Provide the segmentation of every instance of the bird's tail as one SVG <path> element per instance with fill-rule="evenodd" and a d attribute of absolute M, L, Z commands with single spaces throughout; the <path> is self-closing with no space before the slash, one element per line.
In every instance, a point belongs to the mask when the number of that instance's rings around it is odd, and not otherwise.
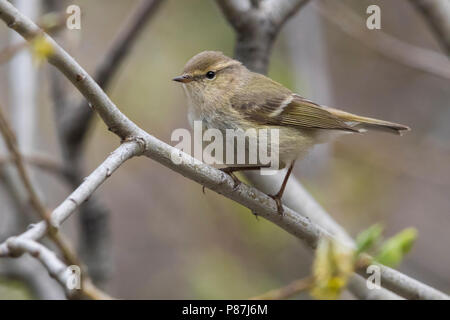
<path fill-rule="evenodd" d="M 387 121 L 366 117 L 360 116 L 346 112 L 336 109 L 331 108 L 327 108 L 327 110 L 347 123 L 349 126 L 362 132 L 369 130 L 373 130 L 382 131 L 393 133 L 400 135 L 405 131 L 410 131 L 410 128 L 407 126 Z"/>

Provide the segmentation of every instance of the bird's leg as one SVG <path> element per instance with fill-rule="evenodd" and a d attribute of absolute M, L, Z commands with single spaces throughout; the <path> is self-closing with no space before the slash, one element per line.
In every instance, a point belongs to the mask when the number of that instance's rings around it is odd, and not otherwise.
<path fill-rule="evenodd" d="M 234 185 L 233 189 L 235 190 L 242 182 L 235 176 L 234 172 L 250 170 L 259 170 L 259 169 L 268 167 L 270 166 L 249 166 L 245 167 L 240 166 L 242 167 L 230 167 L 220 168 L 219 170 L 227 174 L 232 178 L 234 182 Z M 205 193 L 205 186 L 202 186 L 202 191 L 204 195 Z"/>
<path fill-rule="evenodd" d="M 284 211 L 281 200 L 282 197 L 289 178 L 290 176 L 295 163 L 295 161 L 293 161 L 288 169 L 288 170 L 285 176 L 282 184 L 280 189 L 277 194 L 273 195 L 268 195 L 275 201 L 277 205 L 277 209 L 279 214 L 282 215 Z"/>
<path fill-rule="evenodd" d="M 220 170 L 225 173 L 229 175 L 234 181 L 234 187 L 232 188 L 236 189 L 242 182 L 238 179 L 234 173 L 234 172 L 252 170 L 258 170 L 265 167 L 266 166 L 243 166 L 239 167 L 227 167 L 219 169 Z"/>

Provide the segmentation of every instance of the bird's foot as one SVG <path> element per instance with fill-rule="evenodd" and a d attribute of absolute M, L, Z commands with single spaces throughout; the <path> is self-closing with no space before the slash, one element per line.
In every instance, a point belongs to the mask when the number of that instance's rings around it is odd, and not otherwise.
<path fill-rule="evenodd" d="M 270 197 L 275 201 L 277 206 L 277 210 L 280 216 L 283 216 L 284 212 L 284 209 L 282 203 L 281 198 L 282 197 L 278 194 L 274 195 L 269 195 L 269 197 Z"/>
<path fill-rule="evenodd" d="M 236 176 L 232 167 L 228 167 L 219 169 L 221 171 L 225 173 L 231 177 L 233 179 L 234 183 L 233 190 L 236 190 L 238 186 L 242 183 Z"/>

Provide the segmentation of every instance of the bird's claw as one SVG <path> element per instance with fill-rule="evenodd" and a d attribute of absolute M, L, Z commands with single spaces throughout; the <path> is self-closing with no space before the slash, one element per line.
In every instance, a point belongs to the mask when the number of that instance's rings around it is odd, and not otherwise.
<path fill-rule="evenodd" d="M 284 212 L 284 210 L 280 196 L 277 194 L 275 195 L 268 195 L 276 202 L 277 208 L 277 210 L 280 216 L 283 216 Z"/>
<path fill-rule="evenodd" d="M 224 168 L 218 169 L 228 175 L 233 179 L 234 183 L 233 190 L 235 191 L 242 182 L 239 180 L 230 168 L 226 167 L 228 168 Z"/>

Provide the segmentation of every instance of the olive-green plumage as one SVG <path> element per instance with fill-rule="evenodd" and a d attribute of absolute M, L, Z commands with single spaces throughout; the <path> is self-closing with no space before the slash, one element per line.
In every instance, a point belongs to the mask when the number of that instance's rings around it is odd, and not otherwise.
<path fill-rule="evenodd" d="M 184 69 L 183 75 L 174 79 L 183 83 L 189 102 L 189 120 L 202 120 L 207 128 L 225 129 L 274 128 L 280 128 L 279 155 L 282 166 L 289 164 L 302 155 L 315 144 L 324 142 L 339 132 L 361 132 L 371 129 L 400 133 L 410 129 L 406 126 L 386 121 L 359 116 L 335 109 L 324 107 L 295 94 L 280 84 L 263 75 L 249 71 L 246 67 L 239 62 L 224 55 L 220 52 L 208 51 L 198 54 L 188 61 Z"/>

